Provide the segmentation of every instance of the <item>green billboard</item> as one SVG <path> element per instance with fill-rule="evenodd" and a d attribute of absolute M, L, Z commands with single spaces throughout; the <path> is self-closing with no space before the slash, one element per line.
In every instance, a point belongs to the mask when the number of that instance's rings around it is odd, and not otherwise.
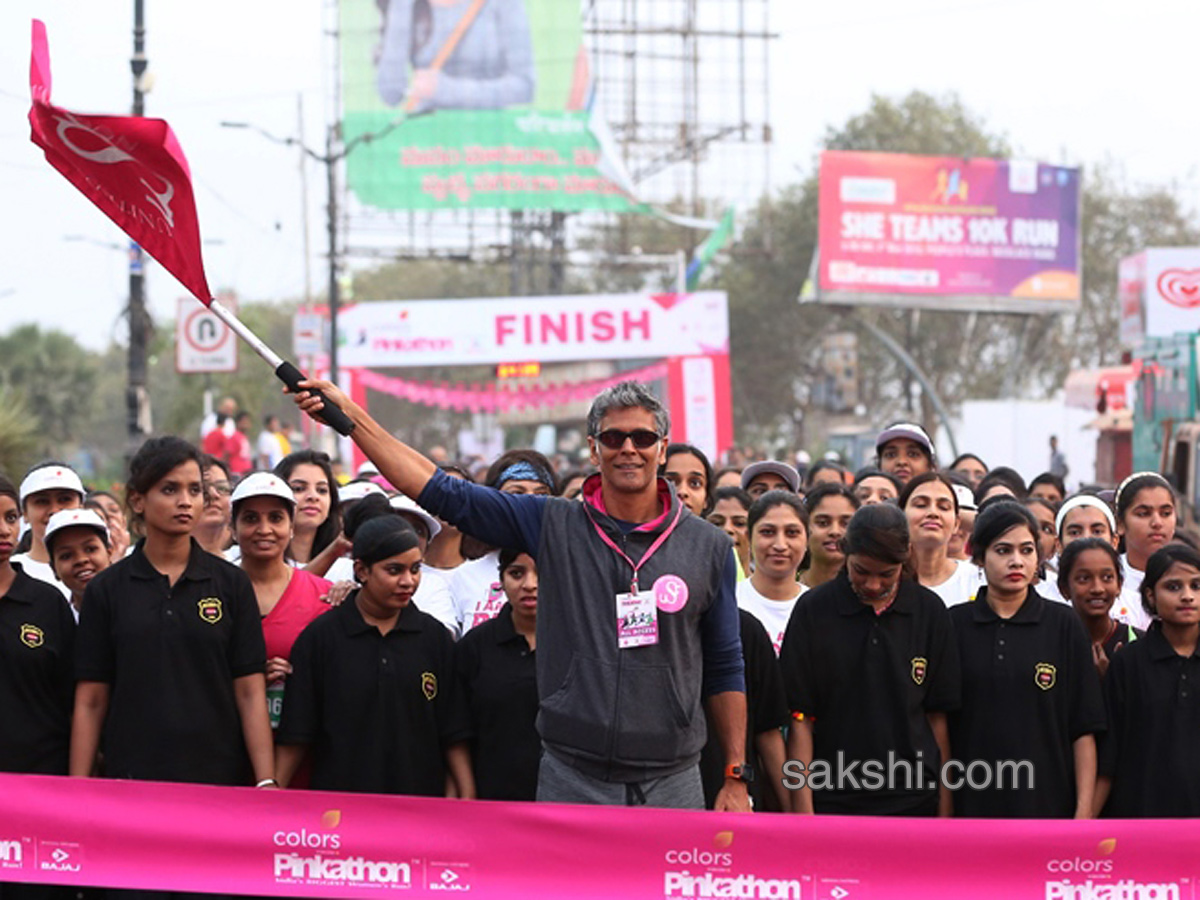
<path fill-rule="evenodd" d="M 347 182 L 361 203 L 383 209 L 471 209 L 634 210 L 638 205 L 602 171 L 601 145 L 588 120 L 593 79 L 582 36 L 582 12 L 578 0 L 340 0 L 341 61 L 343 84 L 343 139 L 348 143 L 369 135 L 347 158 Z"/>

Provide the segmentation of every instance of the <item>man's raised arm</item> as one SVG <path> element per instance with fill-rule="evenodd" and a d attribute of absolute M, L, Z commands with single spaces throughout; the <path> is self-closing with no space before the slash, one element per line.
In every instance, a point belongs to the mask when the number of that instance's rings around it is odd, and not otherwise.
<path fill-rule="evenodd" d="M 548 498 L 538 495 L 513 495 L 445 476 L 432 461 L 390 434 L 364 410 L 328 381 L 312 379 L 300 382 L 302 390 L 296 394 L 296 405 L 319 422 L 323 403 L 319 397 L 303 390 L 305 386 L 319 389 L 330 402 L 340 407 L 355 424 L 351 437 L 391 484 L 430 512 L 453 524 L 464 532 L 494 546 L 517 549 L 536 557 L 540 539 L 542 515 Z"/>
<path fill-rule="evenodd" d="M 341 409 L 355 425 L 352 438 L 388 481 L 409 498 L 417 498 L 438 469 L 436 465 L 422 454 L 390 434 L 364 410 L 356 404 L 331 382 L 317 379 L 308 379 L 300 383 L 301 390 L 295 394 L 295 401 L 299 408 L 316 420 L 321 422 L 320 412 L 324 405 L 319 397 L 302 389 L 308 387 L 319 389 L 329 401 Z"/>

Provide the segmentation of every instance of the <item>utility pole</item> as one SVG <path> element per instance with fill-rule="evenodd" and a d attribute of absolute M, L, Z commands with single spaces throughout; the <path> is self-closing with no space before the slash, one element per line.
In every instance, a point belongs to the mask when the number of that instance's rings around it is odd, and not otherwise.
<path fill-rule="evenodd" d="M 327 200 L 326 204 L 328 248 L 328 297 L 331 335 L 329 352 L 330 366 L 330 381 L 337 383 L 339 372 L 338 347 L 339 340 L 338 317 L 340 304 L 338 233 L 337 166 L 358 146 L 386 136 L 402 124 L 406 117 L 402 114 L 377 132 L 359 135 L 349 142 L 339 143 L 340 128 L 335 124 L 328 125 L 326 130 L 324 154 L 316 153 L 298 137 L 281 138 L 251 123 L 226 121 L 220 122 L 221 127 L 252 130 L 274 143 L 297 147 L 308 157 L 326 168 Z"/>
<path fill-rule="evenodd" d="M 128 308 L 129 330 L 127 403 L 127 455 L 131 456 L 148 435 L 151 429 L 150 405 L 147 390 L 147 365 L 150 322 L 146 307 L 144 266 L 145 254 L 139 245 L 131 241 L 129 248 L 129 301 Z M 144 116 L 144 77 L 147 65 L 145 50 L 144 0 L 134 0 L 133 54 L 130 63 L 133 79 L 132 116 Z"/>
<path fill-rule="evenodd" d="M 326 133 L 325 156 L 316 158 L 325 164 L 327 176 L 327 209 L 328 265 L 328 299 L 331 331 L 329 357 L 330 363 L 330 381 L 336 385 L 339 381 L 339 333 L 337 325 L 340 307 L 340 291 L 337 248 L 338 224 L 336 164 L 346 153 L 335 155 L 334 150 L 335 126 L 329 126 Z"/>

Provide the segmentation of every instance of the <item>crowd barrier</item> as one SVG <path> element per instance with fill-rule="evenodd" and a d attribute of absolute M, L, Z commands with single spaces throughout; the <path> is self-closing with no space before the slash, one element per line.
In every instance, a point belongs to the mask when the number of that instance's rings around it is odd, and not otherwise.
<path fill-rule="evenodd" d="M 0 880 L 288 897 L 665 898 L 752 898 L 756 900 L 934 900 L 972 897 L 1062 900 L 1193 900 L 1200 861 L 1200 820 L 1075 821 L 915 820 L 739 814 L 485 802 L 6 775 L 0 777 Z"/>

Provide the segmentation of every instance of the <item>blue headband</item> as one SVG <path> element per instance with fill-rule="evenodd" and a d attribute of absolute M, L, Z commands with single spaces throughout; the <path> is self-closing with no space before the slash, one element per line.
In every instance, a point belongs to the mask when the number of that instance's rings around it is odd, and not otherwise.
<path fill-rule="evenodd" d="M 528 461 L 518 461 L 504 469 L 496 481 L 497 488 L 510 481 L 516 480 L 527 481 L 536 481 L 553 488 L 553 485 L 548 473 Z"/>

